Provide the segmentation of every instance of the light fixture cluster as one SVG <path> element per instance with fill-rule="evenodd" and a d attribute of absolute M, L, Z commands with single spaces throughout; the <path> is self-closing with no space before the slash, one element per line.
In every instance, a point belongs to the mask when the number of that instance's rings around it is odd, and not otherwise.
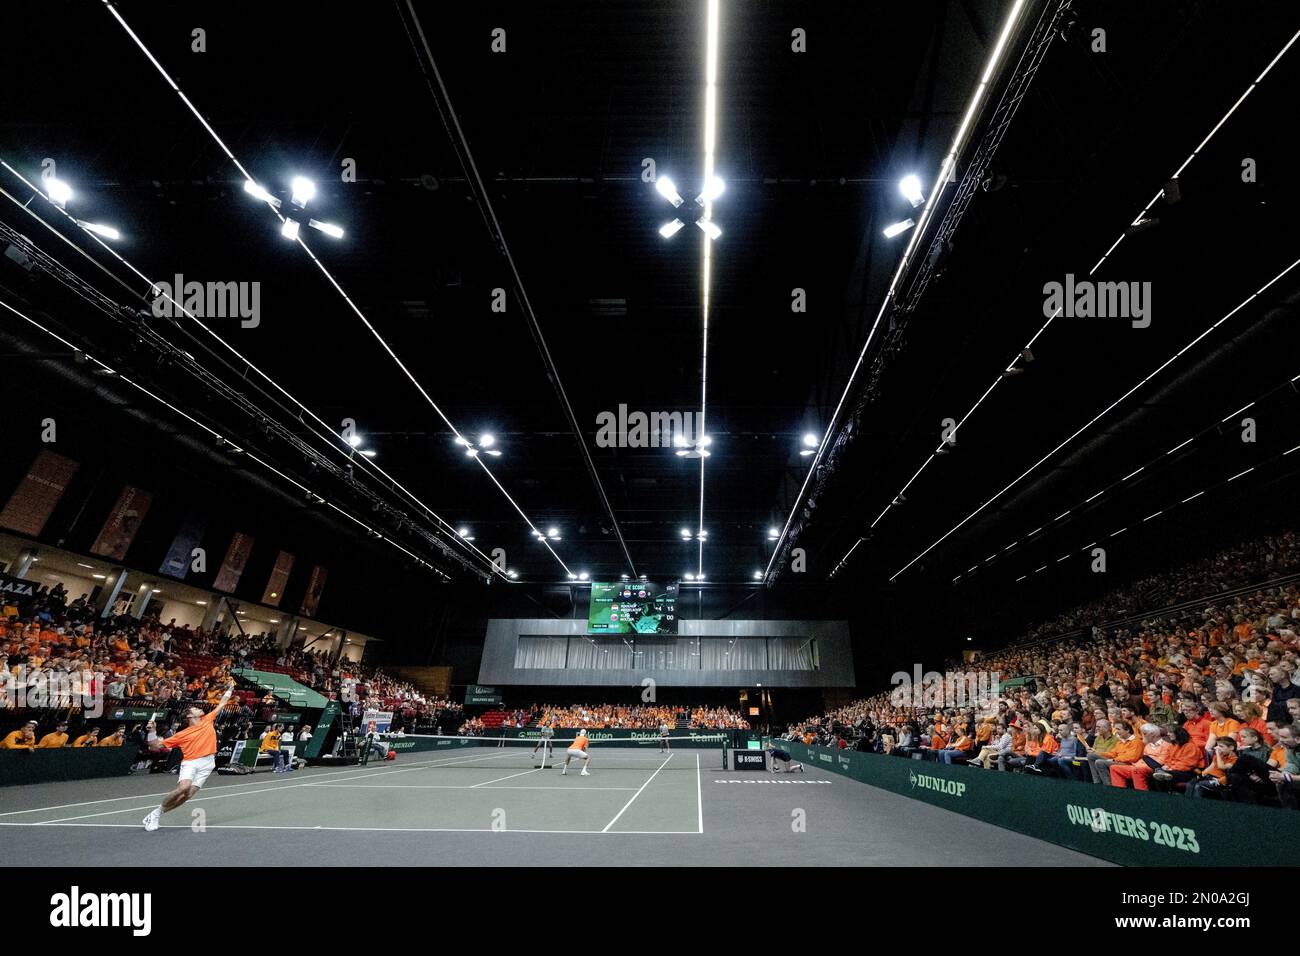
<path fill-rule="evenodd" d="M 925 199 L 920 179 L 916 174 L 909 174 L 900 181 L 899 188 L 901 193 L 910 203 L 913 208 L 921 206 L 925 201 Z M 911 217 L 892 223 L 883 230 L 885 238 L 893 238 L 907 231 L 915 226 L 915 222 Z"/>
<path fill-rule="evenodd" d="M 481 453 L 498 458 L 502 453 L 499 449 L 495 448 L 496 439 L 490 432 L 480 435 L 476 442 L 459 435 L 455 438 L 455 443 L 463 447 L 467 457 L 476 457 Z"/>
<path fill-rule="evenodd" d="M 294 176 L 290 183 L 290 204 L 286 208 L 281 200 L 251 179 L 244 180 L 244 191 L 257 199 L 270 205 L 282 215 L 281 235 L 293 241 L 298 238 L 306 206 L 316 195 L 316 186 L 311 180 L 301 176 Z M 308 226 L 336 239 L 342 239 L 345 233 L 341 227 L 308 217 L 306 221 Z"/>
<path fill-rule="evenodd" d="M 677 217 L 662 226 L 658 233 L 665 239 L 671 238 L 689 222 L 694 222 L 711 241 L 720 238 L 721 230 L 709 217 L 706 206 L 723 193 L 725 185 L 722 179 L 715 175 L 710 175 L 701 193 L 688 205 L 678 191 L 672 179 L 665 177 L 657 177 L 655 186 L 657 192 L 671 203 L 677 211 Z"/>
<path fill-rule="evenodd" d="M 75 197 L 73 191 L 67 183 L 53 176 L 49 176 L 43 179 L 45 191 L 49 200 L 62 209 L 66 209 L 67 204 Z M 74 218 L 74 222 L 83 229 L 97 236 L 112 241 L 121 239 L 121 234 L 115 227 Z"/>
<path fill-rule="evenodd" d="M 675 454 L 679 457 L 694 459 L 707 458 L 712 453 L 708 450 L 712 443 L 711 437 L 707 435 L 702 436 L 697 441 L 693 441 L 680 434 L 674 435 L 673 444 L 676 449 Z"/>

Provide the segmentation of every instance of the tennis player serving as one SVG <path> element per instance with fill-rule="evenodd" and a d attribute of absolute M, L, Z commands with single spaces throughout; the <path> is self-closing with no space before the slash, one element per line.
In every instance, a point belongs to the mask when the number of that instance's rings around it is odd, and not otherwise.
<path fill-rule="evenodd" d="M 204 784 L 214 768 L 217 749 L 215 721 L 228 702 L 234 689 L 235 682 L 232 677 L 224 694 L 215 708 L 205 714 L 197 706 L 186 710 L 186 728 L 160 742 L 157 736 L 154 721 L 149 721 L 147 743 L 150 751 L 161 751 L 179 747 L 183 757 L 180 767 L 177 787 L 165 797 L 159 807 L 150 812 L 143 822 L 146 832 L 159 829 L 162 814 L 178 808 L 190 799 Z"/>
<path fill-rule="evenodd" d="M 579 730 L 577 736 L 567 749 L 565 761 L 561 771 L 562 775 L 567 774 L 568 764 L 576 757 L 584 761 L 580 775 L 589 776 L 588 767 L 590 756 L 587 750 L 589 743 L 589 739 L 584 730 Z"/>

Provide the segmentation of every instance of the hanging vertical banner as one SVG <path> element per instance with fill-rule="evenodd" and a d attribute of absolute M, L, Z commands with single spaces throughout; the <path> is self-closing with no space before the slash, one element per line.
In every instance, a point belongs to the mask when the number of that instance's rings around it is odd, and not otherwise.
<path fill-rule="evenodd" d="M 295 560 L 295 556 L 281 550 L 278 554 L 262 598 L 261 603 L 273 607 L 278 607 Z"/>
<path fill-rule="evenodd" d="M 91 549 L 91 553 L 103 556 L 115 561 L 123 560 L 152 501 L 151 493 L 126 484 L 116 501 Z"/>
<path fill-rule="evenodd" d="M 299 613 L 310 617 L 315 615 L 328 572 L 327 569 L 318 565 L 313 567 L 307 589 Z"/>
<path fill-rule="evenodd" d="M 184 519 L 159 569 L 160 573 L 179 580 L 183 580 L 191 568 L 195 549 L 198 545 L 206 528 L 206 519 L 198 514 L 189 512 Z"/>
<path fill-rule="evenodd" d="M 0 525 L 26 535 L 36 537 L 41 534 L 50 515 L 79 466 L 76 462 L 46 450 L 42 450 L 0 514 Z"/>
<path fill-rule="evenodd" d="M 230 593 L 234 591 L 244 570 L 255 539 L 241 532 L 236 531 L 218 573 L 213 583 L 213 589 Z"/>

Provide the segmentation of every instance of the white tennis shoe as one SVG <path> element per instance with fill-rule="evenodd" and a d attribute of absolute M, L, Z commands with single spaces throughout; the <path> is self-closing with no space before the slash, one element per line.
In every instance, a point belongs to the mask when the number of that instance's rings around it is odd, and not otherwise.
<path fill-rule="evenodd" d="M 154 808 L 143 821 L 145 831 L 154 831 L 159 829 L 161 816 L 162 815 L 161 808 Z"/>

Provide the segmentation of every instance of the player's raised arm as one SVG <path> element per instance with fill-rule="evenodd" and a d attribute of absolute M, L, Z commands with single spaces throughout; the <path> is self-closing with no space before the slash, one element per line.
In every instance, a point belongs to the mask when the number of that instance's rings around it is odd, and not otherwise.
<path fill-rule="evenodd" d="M 233 693 L 235 686 L 235 679 L 230 676 L 228 685 L 222 697 L 214 709 L 210 712 L 209 716 L 212 716 L 215 720 L 215 715 L 219 715 L 225 708 Z"/>

